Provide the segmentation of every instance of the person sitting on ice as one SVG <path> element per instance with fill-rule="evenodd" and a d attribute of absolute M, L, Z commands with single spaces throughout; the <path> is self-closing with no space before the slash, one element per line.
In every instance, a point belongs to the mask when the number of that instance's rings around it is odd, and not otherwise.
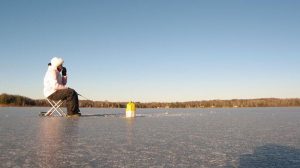
<path fill-rule="evenodd" d="M 78 94 L 75 90 L 70 88 L 66 86 L 67 82 L 67 70 L 64 66 L 63 68 L 64 59 L 55 57 L 51 59 L 51 63 L 48 64 L 48 69 L 45 75 L 44 80 L 44 96 L 48 98 L 49 99 L 58 101 L 59 100 L 66 100 L 67 111 L 67 115 L 70 116 L 81 116 L 80 110 L 79 109 L 79 105 Z"/>

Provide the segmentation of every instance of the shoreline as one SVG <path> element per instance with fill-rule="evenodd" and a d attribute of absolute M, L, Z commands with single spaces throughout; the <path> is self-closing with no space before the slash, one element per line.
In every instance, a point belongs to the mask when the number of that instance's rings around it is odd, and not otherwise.
<path fill-rule="evenodd" d="M 300 106 L 258 106 L 256 107 L 166 107 L 137 107 L 140 109 L 220 109 L 224 108 L 225 109 L 229 108 L 231 109 L 248 108 L 293 108 L 293 107 L 295 108 L 300 107 Z M 14 107 L 19 108 L 26 107 L 30 108 L 31 107 L 42 107 L 40 108 L 47 107 L 52 107 L 50 106 L 28 106 L 10 105 L 0 104 L 0 108 L 3 107 Z M 81 108 L 90 108 L 111 109 L 126 109 L 126 107 L 78 107 Z M 65 108 L 65 106 L 62 107 Z"/>
<path fill-rule="evenodd" d="M 244 108 L 267 107 L 300 107 L 300 98 L 260 98 L 256 99 L 240 99 L 222 100 L 218 99 L 212 100 L 188 101 L 178 102 L 144 102 L 134 101 L 136 108 L 161 108 L 165 109 L 172 108 L 185 108 L 189 109 L 196 108 Z M 33 99 L 26 97 L 18 95 L 0 94 L 0 107 L 50 107 L 49 103 L 43 99 Z M 99 108 L 125 108 L 128 102 L 118 102 L 102 101 L 80 100 L 79 105 L 80 108 L 88 107 Z"/>

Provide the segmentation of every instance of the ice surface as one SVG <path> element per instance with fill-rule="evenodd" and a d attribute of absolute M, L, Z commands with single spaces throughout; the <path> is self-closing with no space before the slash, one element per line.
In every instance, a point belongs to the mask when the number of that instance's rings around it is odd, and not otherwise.
<path fill-rule="evenodd" d="M 85 117 L 64 118 L 60 117 L 38 117 L 39 112 L 47 110 L 43 108 L 0 108 L 0 167 L 125 167 L 244 167 L 300 167 L 300 108 L 262 108 L 220 109 L 138 109 L 136 118 L 130 119 L 125 119 L 125 109 L 80 109 Z"/>

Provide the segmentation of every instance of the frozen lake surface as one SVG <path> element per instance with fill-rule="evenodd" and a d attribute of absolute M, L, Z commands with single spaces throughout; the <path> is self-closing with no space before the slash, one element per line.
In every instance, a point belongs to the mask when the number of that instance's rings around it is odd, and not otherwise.
<path fill-rule="evenodd" d="M 86 108 L 81 109 L 82 114 L 87 116 L 78 118 L 47 117 L 38 117 L 39 112 L 48 110 L 45 108 L 17 108 L 1 107 L 0 112 L 0 167 L 82 167 L 86 168 L 95 167 L 195 167 L 223 167 L 227 168 L 234 167 L 244 168 L 269 167 L 279 167 L 300 168 L 300 108 L 244 108 L 222 109 L 137 109 L 138 118 L 130 119 L 124 118 L 125 109 L 94 109 Z M 98 114 L 109 114 L 104 116 Z"/>

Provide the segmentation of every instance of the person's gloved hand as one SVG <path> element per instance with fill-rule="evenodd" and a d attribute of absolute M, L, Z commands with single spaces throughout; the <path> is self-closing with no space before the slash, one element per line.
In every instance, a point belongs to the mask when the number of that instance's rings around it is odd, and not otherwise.
<path fill-rule="evenodd" d="M 62 75 L 65 76 L 66 76 L 67 72 L 67 70 L 64 66 L 62 69 Z"/>

